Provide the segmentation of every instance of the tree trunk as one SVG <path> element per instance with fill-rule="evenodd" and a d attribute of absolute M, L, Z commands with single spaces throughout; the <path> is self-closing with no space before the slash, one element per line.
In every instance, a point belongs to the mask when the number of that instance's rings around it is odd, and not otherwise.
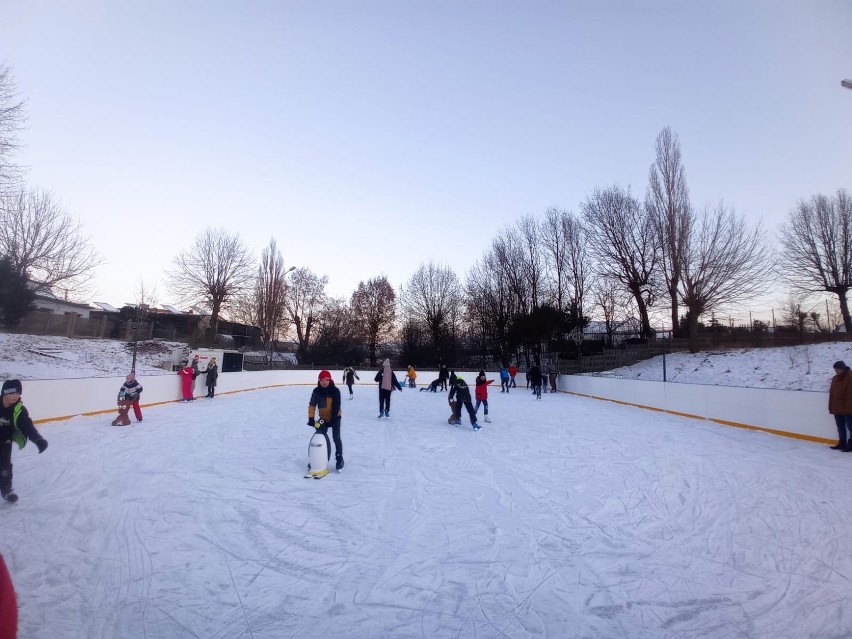
<path fill-rule="evenodd" d="M 843 318 L 844 326 L 847 333 L 852 333 L 852 319 L 850 315 L 848 303 L 846 297 L 847 290 L 843 290 L 838 292 L 841 313 Z"/>
<path fill-rule="evenodd" d="M 690 353 L 694 354 L 699 352 L 698 327 L 698 312 L 691 309 L 689 309 L 688 316 L 688 341 Z"/>

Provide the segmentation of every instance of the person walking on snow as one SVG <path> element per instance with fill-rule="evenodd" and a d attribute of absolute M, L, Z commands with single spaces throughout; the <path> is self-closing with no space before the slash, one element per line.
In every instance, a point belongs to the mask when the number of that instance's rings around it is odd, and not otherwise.
<path fill-rule="evenodd" d="M 484 371 L 480 370 L 475 382 L 475 398 L 476 400 L 475 411 L 478 415 L 478 410 L 481 404 L 484 406 L 484 421 L 489 424 L 491 420 L 488 415 L 488 387 L 494 380 L 487 380 Z"/>
<path fill-rule="evenodd" d="M 307 425 L 315 428 L 325 436 L 329 460 L 331 448 L 327 433 L 328 429 L 332 429 L 333 440 L 335 445 L 336 468 L 339 472 L 344 468 L 343 449 L 341 437 L 341 429 L 342 411 L 340 390 L 335 386 L 330 371 L 323 370 L 319 373 L 317 386 L 312 392 L 308 407 L 308 420 Z"/>
<path fill-rule="evenodd" d="M 353 399 L 354 394 L 352 389 L 355 379 L 361 380 L 357 374 L 351 366 L 347 366 L 343 372 L 343 382 L 347 385 L 349 392 L 349 400 Z"/>
<path fill-rule="evenodd" d="M 20 380 L 12 379 L 4 382 L 0 391 L 0 396 L 3 400 L 0 404 L 0 497 L 12 503 L 17 501 L 18 497 L 13 488 L 13 466 L 11 462 L 12 445 L 14 441 L 21 450 L 29 440 L 37 446 L 39 455 L 47 449 L 48 443 L 40 434 L 35 427 L 26 408 L 21 401 L 22 387 Z"/>
<path fill-rule="evenodd" d="M 383 362 L 383 366 L 377 373 L 374 379 L 379 385 L 379 399 L 380 409 L 378 418 L 389 418 L 390 401 L 392 390 L 403 390 L 394 372 L 392 371 L 389 359 L 386 358 Z"/>
<path fill-rule="evenodd" d="M 828 406 L 828 412 L 834 416 L 839 438 L 838 444 L 829 448 L 846 452 L 852 452 L 852 375 L 848 366 L 842 361 L 836 361 L 833 366 L 835 373 L 830 383 Z"/>
<path fill-rule="evenodd" d="M 182 401 L 186 402 L 194 400 L 193 391 L 193 370 L 188 361 L 184 361 L 181 369 L 176 372 L 181 378 Z"/>
<path fill-rule="evenodd" d="M 218 365 L 215 357 L 212 357 L 209 361 L 206 370 L 206 385 L 208 390 L 206 398 L 214 398 L 219 371 L 218 370 Z"/>
<path fill-rule="evenodd" d="M 448 396 L 448 401 L 452 407 L 455 398 L 454 425 L 461 425 L 461 420 L 460 418 L 462 405 L 467 409 L 473 429 L 478 430 L 481 428 L 477 422 L 476 412 L 473 407 L 471 399 L 470 390 L 463 378 L 456 376 L 454 382 L 451 384 Z"/>

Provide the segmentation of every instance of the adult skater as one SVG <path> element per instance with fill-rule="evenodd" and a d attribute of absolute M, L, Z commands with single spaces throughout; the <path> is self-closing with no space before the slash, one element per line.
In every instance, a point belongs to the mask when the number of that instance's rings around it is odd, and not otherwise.
<path fill-rule="evenodd" d="M 446 391 L 448 388 L 448 381 L 450 373 L 446 365 L 441 364 L 439 372 L 438 378 L 440 382 L 440 386 L 441 390 Z"/>
<path fill-rule="evenodd" d="M 508 393 L 509 391 L 510 376 L 508 368 L 505 366 L 500 367 L 501 393 Z"/>
<path fill-rule="evenodd" d="M 460 425 L 461 421 L 460 416 L 463 403 L 468 412 L 473 429 L 478 430 L 481 428 L 477 422 L 476 412 L 472 404 L 470 390 L 465 381 L 460 376 L 456 376 L 454 381 L 451 385 L 448 397 L 448 402 L 452 405 L 454 398 L 456 402 L 454 416 L 454 425 Z"/>
<path fill-rule="evenodd" d="M 829 448 L 846 452 L 852 452 L 852 438 L 847 434 L 847 430 L 852 431 L 852 375 L 848 366 L 842 361 L 836 361 L 833 366 L 835 373 L 830 383 L 828 405 L 829 413 L 833 415 L 835 420 L 839 439 L 838 444 Z"/>
<path fill-rule="evenodd" d="M 206 385 L 208 390 L 206 398 L 214 398 L 215 394 L 215 386 L 216 388 L 219 373 L 218 369 L 218 365 L 215 357 L 211 357 L 206 368 Z"/>
<path fill-rule="evenodd" d="M 319 373 L 317 386 L 312 392 L 308 408 L 308 425 L 314 427 L 325 436 L 329 459 L 331 450 L 327 432 L 328 428 L 332 429 L 333 439 L 335 446 L 336 468 L 339 472 L 344 468 L 343 449 L 340 430 L 342 414 L 340 390 L 335 386 L 330 371 L 323 370 Z M 320 425 L 315 421 L 317 417 L 324 422 Z"/>
<path fill-rule="evenodd" d="M 391 368 L 390 361 L 386 358 L 383 362 L 382 368 L 377 373 L 374 379 L 379 384 L 379 401 L 380 409 L 378 418 L 389 418 L 390 398 L 393 390 L 403 390 L 395 374 Z"/>
<path fill-rule="evenodd" d="M 48 447 L 48 443 L 40 434 L 35 427 L 26 408 L 21 401 L 22 385 L 18 379 L 12 379 L 4 382 L 0 391 L 2 398 L 0 405 L 0 497 L 10 502 L 16 502 L 18 497 L 13 488 L 13 466 L 11 462 L 12 446 L 13 441 L 18 444 L 19 449 L 24 447 L 28 441 L 32 441 L 37 447 L 40 455 Z"/>
<path fill-rule="evenodd" d="M 533 390 L 533 394 L 536 395 L 537 399 L 541 399 L 542 385 L 542 372 L 538 364 L 534 364 L 529 369 L 527 373 L 527 379 Z"/>
<path fill-rule="evenodd" d="M 360 380 L 360 378 L 352 367 L 347 366 L 343 372 L 343 382 L 347 385 L 349 392 L 349 399 L 352 400 L 354 395 L 353 390 L 354 380 L 356 379 Z"/>

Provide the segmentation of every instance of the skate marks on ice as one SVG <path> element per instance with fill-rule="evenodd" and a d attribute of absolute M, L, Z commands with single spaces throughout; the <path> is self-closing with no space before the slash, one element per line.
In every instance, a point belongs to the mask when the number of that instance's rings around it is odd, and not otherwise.
<path fill-rule="evenodd" d="M 345 474 L 310 483 L 302 479 L 310 430 L 304 424 L 305 388 L 226 396 L 214 402 L 157 407 L 146 412 L 145 425 L 129 431 L 104 427 L 103 418 L 78 418 L 45 433 L 61 456 L 34 458 L 28 446 L 16 457 L 15 480 L 22 502 L 3 513 L 4 534 L 30 541 L 4 550 L 18 588 L 28 593 L 21 606 L 22 637 L 298 637 L 311 633 L 372 637 L 641 637 L 839 637 L 852 626 L 844 607 L 852 566 L 845 539 L 851 526 L 852 499 L 835 487 L 839 478 L 852 479 L 844 455 L 827 456 L 820 446 L 559 394 L 535 401 L 525 393 L 490 397 L 493 421 L 480 432 L 447 426 L 445 398 L 423 393 L 394 393 L 390 420 L 376 420 L 374 401 L 354 402 L 344 407 Z"/>

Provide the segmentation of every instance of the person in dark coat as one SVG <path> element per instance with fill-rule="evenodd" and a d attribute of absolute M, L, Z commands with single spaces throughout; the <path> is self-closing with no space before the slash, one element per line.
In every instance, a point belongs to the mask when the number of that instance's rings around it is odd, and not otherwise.
<path fill-rule="evenodd" d="M 11 462 L 12 446 L 13 441 L 18 444 L 19 449 L 23 448 L 29 440 L 37 446 L 39 454 L 48 448 L 48 443 L 40 434 L 35 427 L 26 408 L 21 401 L 22 387 L 20 380 L 12 379 L 4 382 L 0 391 L 2 402 L 0 406 L 0 497 L 10 502 L 16 502 L 18 497 L 13 488 L 13 466 Z"/>
<path fill-rule="evenodd" d="M 852 452 L 852 375 L 848 366 L 842 361 L 836 361 L 833 366 L 835 374 L 830 383 L 828 406 L 829 413 L 834 416 L 839 438 L 838 444 L 829 448 L 846 452 Z"/>
<path fill-rule="evenodd" d="M 382 368 L 377 373 L 374 379 L 379 385 L 379 399 L 380 409 L 378 418 L 389 418 L 390 398 L 393 390 L 403 390 L 394 372 L 392 371 L 389 359 L 384 359 Z"/>
<path fill-rule="evenodd" d="M 527 378 L 533 390 L 533 394 L 539 399 L 541 399 L 542 383 L 542 373 L 540 368 L 537 364 L 533 364 L 527 373 Z"/>
<path fill-rule="evenodd" d="M 352 400 L 354 395 L 352 386 L 353 387 L 355 379 L 361 380 L 357 374 L 351 366 L 347 366 L 343 372 L 343 382 L 347 385 L 349 392 L 349 399 Z"/>
<path fill-rule="evenodd" d="M 468 412 L 471 424 L 474 430 L 478 430 L 481 428 L 477 422 L 476 412 L 474 409 L 471 398 L 470 390 L 463 378 L 457 376 L 451 385 L 448 397 L 448 401 L 452 407 L 452 403 L 455 399 L 455 417 L 454 424 L 459 425 L 462 423 L 460 418 L 462 405 L 464 405 Z"/>
<path fill-rule="evenodd" d="M 218 370 L 218 365 L 215 357 L 212 357 L 209 361 L 206 370 L 206 384 L 208 392 L 207 393 L 206 398 L 214 398 L 219 371 Z"/>
<path fill-rule="evenodd" d="M 440 366 L 438 378 L 440 382 L 440 386 L 442 390 L 446 391 L 448 388 L 449 371 L 446 365 L 442 365 Z"/>
<path fill-rule="evenodd" d="M 323 370 L 319 373 L 317 386 L 312 392 L 308 408 L 308 426 L 314 427 L 325 436 L 329 460 L 331 448 L 328 439 L 327 430 L 331 427 L 335 446 L 336 468 L 339 472 L 344 467 L 343 450 L 341 435 L 341 426 L 342 414 L 340 390 L 335 386 L 330 371 Z"/>

